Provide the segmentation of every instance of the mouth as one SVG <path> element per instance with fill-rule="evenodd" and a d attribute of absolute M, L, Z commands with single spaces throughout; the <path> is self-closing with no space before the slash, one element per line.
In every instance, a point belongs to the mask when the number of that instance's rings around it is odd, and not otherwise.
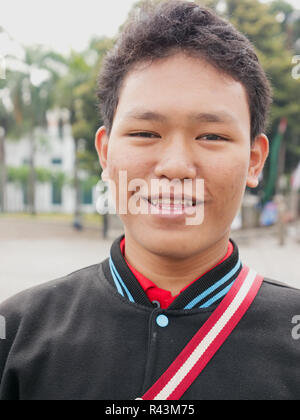
<path fill-rule="evenodd" d="M 204 200 L 197 200 L 196 198 L 188 196 L 189 197 L 175 196 L 170 195 L 166 197 L 162 196 L 150 197 L 141 197 L 143 200 L 148 202 L 152 208 L 156 210 L 155 213 L 172 214 L 179 214 L 192 213 L 196 208 L 196 207 L 204 204 Z"/>

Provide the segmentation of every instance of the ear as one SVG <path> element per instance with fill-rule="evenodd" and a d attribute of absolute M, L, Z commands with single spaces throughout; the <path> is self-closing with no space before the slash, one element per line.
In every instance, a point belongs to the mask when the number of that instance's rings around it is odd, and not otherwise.
<path fill-rule="evenodd" d="M 108 138 L 106 128 L 103 126 L 98 129 L 98 130 L 95 137 L 95 145 L 98 155 L 100 164 L 103 170 L 102 175 L 103 182 L 108 180 L 108 178 L 107 157 L 108 153 Z"/>
<path fill-rule="evenodd" d="M 251 188 L 256 188 L 259 183 L 259 177 L 264 167 L 267 158 L 269 154 L 269 141 L 265 134 L 261 134 L 256 137 L 252 146 L 251 145 L 250 158 L 250 162 L 248 171 L 247 182 L 247 186 Z"/>

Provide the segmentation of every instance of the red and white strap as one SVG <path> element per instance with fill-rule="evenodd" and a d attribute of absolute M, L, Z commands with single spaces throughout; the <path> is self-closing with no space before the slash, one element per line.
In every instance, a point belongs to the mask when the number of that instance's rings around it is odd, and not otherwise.
<path fill-rule="evenodd" d="M 234 284 L 226 296 L 207 321 L 194 336 L 191 340 L 165 372 L 149 390 L 139 399 L 146 400 L 178 400 L 186 391 L 199 375 L 226 340 L 238 324 L 249 308 L 257 294 L 263 282 L 263 277 L 259 276 L 256 272 L 244 266 Z"/>

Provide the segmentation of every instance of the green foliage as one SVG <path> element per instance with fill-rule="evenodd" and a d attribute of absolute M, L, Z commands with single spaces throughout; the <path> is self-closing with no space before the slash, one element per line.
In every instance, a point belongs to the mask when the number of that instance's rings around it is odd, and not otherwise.
<path fill-rule="evenodd" d="M 27 183 L 29 179 L 29 175 L 30 171 L 28 166 L 23 166 L 21 167 L 8 167 L 7 170 L 7 178 L 8 182 L 18 183 L 22 184 L 22 185 Z"/>
<path fill-rule="evenodd" d="M 81 184 L 82 189 L 89 191 L 90 190 L 94 187 L 96 186 L 99 181 L 99 178 L 96 176 L 91 176 L 86 179 L 87 180 L 83 180 L 82 179 Z"/>
<path fill-rule="evenodd" d="M 24 60 L 18 63 L 18 70 L 7 70 L 6 79 L 0 84 L 0 94 L 6 89 L 9 93 L 9 100 L 12 107 L 11 111 L 6 109 L 6 121 L 1 121 L 7 130 L 7 135 L 12 138 L 19 138 L 33 131 L 37 127 L 44 127 L 46 124 L 46 113 L 54 104 L 54 87 L 58 81 L 60 76 L 58 69 L 54 67 L 54 63 L 65 66 L 65 59 L 57 53 L 49 51 L 37 46 L 38 47 L 24 47 Z"/>
<path fill-rule="evenodd" d="M 103 124 L 97 106 L 96 89 L 98 76 L 104 55 L 112 48 L 114 41 L 108 38 L 93 38 L 89 46 L 86 51 L 79 53 L 73 51 L 67 62 L 69 70 L 67 74 L 58 81 L 55 90 L 55 101 L 57 106 L 66 108 L 70 110 L 71 114 L 72 134 L 77 144 L 81 140 L 85 140 L 86 150 L 80 150 L 77 154 L 79 161 L 79 167 L 86 170 L 93 175 L 99 174 L 101 170 L 97 158 L 94 146 L 94 141 L 96 130 Z"/>
<path fill-rule="evenodd" d="M 50 170 L 40 167 L 36 167 L 35 172 L 36 180 L 40 183 L 45 183 L 54 182 L 61 186 L 68 182 L 66 175 L 62 172 L 56 172 L 58 171 L 53 172 Z M 30 177 L 30 168 L 27 164 L 19 167 L 7 167 L 7 176 L 8 182 L 17 183 L 24 185 L 29 183 Z"/>
<path fill-rule="evenodd" d="M 75 141 L 77 141 L 83 139 L 89 138 L 90 134 L 90 129 L 91 131 L 90 125 L 87 120 L 82 119 L 74 122 L 72 126 L 72 135 Z"/>

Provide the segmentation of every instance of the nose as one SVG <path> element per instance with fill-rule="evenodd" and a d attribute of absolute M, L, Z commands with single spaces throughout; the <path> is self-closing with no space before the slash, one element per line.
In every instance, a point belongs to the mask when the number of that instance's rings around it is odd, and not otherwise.
<path fill-rule="evenodd" d="M 155 168 L 155 174 L 157 178 L 165 177 L 169 179 L 195 179 L 197 174 L 196 167 L 194 161 L 194 157 L 191 148 L 187 144 L 187 142 L 183 139 L 173 139 L 165 144 L 162 151 L 161 151 L 159 159 Z"/>

